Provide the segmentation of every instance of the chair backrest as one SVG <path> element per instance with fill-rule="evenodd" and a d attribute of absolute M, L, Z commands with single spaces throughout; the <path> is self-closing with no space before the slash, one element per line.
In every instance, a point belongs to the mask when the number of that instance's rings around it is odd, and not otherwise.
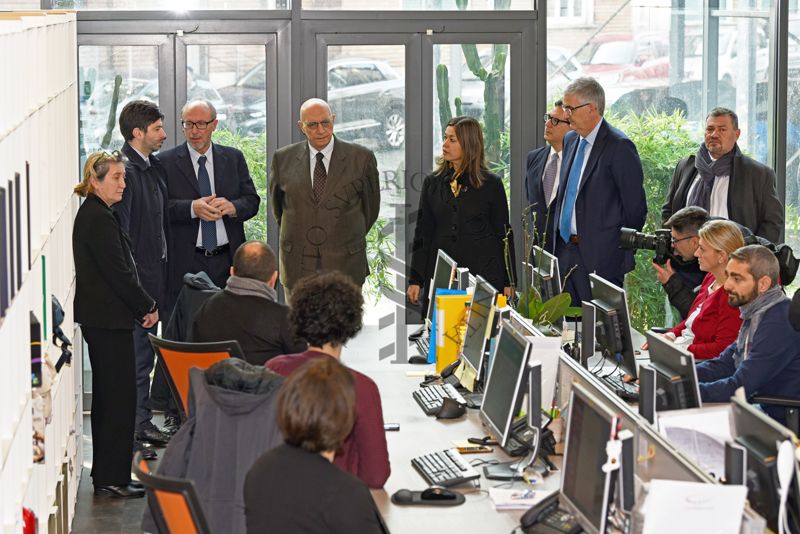
<path fill-rule="evenodd" d="M 137 451 L 133 463 L 133 471 L 146 490 L 151 513 L 161 534 L 210 534 L 211 530 L 202 509 L 202 505 L 192 481 L 170 477 L 161 476 L 150 472 L 149 468 L 141 453 Z"/>
<path fill-rule="evenodd" d="M 195 367 L 206 369 L 218 361 L 231 357 L 236 357 L 244 359 L 242 349 L 236 340 L 216 342 L 202 343 L 188 343 L 165 340 L 150 334 L 149 339 L 157 355 L 163 361 L 169 385 L 174 397 L 182 418 L 186 418 L 189 388 L 189 369 Z"/>

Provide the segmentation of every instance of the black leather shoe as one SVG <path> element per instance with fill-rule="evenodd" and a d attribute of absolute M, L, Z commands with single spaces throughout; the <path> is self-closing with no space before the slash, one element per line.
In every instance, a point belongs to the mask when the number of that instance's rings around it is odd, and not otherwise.
<path fill-rule="evenodd" d="M 134 454 L 137 452 L 141 452 L 143 458 L 147 461 L 157 460 L 157 454 L 155 450 L 145 445 L 141 442 L 135 439 L 133 449 Z"/>
<path fill-rule="evenodd" d="M 110 485 L 106 486 L 94 485 L 94 495 L 99 496 L 122 499 L 142 498 L 145 494 L 144 488 L 136 488 L 130 485 L 124 486 L 120 486 Z"/>
<path fill-rule="evenodd" d="M 137 489 L 144 489 L 144 487 L 142 483 L 138 481 L 134 480 L 131 480 L 130 484 L 129 482 L 129 487 L 131 487 Z"/>
<path fill-rule="evenodd" d="M 169 436 L 154 426 L 153 427 L 138 431 L 137 431 L 135 436 L 137 440 L 159 446 L 164 446 L 169 442 L 170 436 Z"/>

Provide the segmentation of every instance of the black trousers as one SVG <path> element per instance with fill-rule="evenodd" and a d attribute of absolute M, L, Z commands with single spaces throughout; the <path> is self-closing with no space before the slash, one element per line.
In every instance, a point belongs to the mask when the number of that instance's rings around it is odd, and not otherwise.
<path fill-rule="evenodd" d="M 87 342 L 92 370 L 92 398 L 91 417 L 93 450 L 92 477 L 94 485 L 126 485 L 130 483 L 134 429 L 136 409 L 136 378 L 133 336 L 132 330 L 98 328 L 82 326 L 83 335 Z"/>
<path fill-rule="evenodd" d="M 136 431 L 144 431 L 152 425 L 152 413 L 148 403 L 150 395 L 150 375 L 154 367 L 155 355 L 147 334 L 157 334 L 157 324 L 149 329 L 142 328 L 139 324 L 134 324 L 133 337 L 136 365 L 136 375 L 137 403 L 135 427 Z"/>
<path fill-rule="evenodd" d="M 209 277 L 218 287 L 223 288 L 226 286 L 227 280 L 230 275 L 230 271 L 234 250 L 229 250 L 215 256 L 206 256 L 201 253 L 194 252 L 192 259 L 191 268 L 189 272 L 196 273 L 202 271 L 206 272 Z"/>

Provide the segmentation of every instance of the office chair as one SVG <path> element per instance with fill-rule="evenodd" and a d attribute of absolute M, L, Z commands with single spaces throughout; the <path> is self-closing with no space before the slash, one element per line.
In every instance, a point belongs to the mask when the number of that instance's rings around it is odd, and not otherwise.
<path fill-rule="evenodd" d="M 217 342 L 199 343 L 188 343 L 165 340 L 149 333 L 150 342 L 159 358 L 163 361 L 167 381 L 174 397 L 182 420 L 186 419 L 187 413 L 189 386 L 189 369 L 195 367 L 206 369 L 218 361 L 230 357 L 244 359 L 243 352 L 238 342 L 234 340 Z"/>
<path fill-rule="evenodd" d="M 800 399 L 770 395 L 759 395 L 750 399 L 750 402 L 764 406 L 775 406 L 784 408 L 786 421 L 785 426 L 797 436 L 800 436 Z"/>
<path fill-rule="evenodd" d="M 201 502 L 192 481 L 170 477 L 161 476 L 150 472 L 148 464 L 143 458 L 141 452 L 137 452 L 134 459 L 132 468 L 133 472 L 145 488 L 151 513 L 160 534 L 210 534 L 211 530 L 202 508 Z"/>

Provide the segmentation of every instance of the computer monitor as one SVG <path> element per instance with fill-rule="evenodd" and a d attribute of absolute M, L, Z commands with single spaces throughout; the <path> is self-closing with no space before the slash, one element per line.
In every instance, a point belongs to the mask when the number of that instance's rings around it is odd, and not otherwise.
<path fill-rule="evenodd" d="M 621 288 L 593 273 L 589 275 L 592 295 L 592 304 L 596 307 L 597 319 L 596 340 L 601 346 L 604 357 L 617 364 L 621 370 L 634 378 L 637 378 L 637 371 L 625 291 Z"/>
<path fill-rule="evenodd" d="M 578 520 L 584 531 L 593 534 L 598 534 L 605 531 L 609 503 L 612 496 L 610 477 L 601 469 L 607 459 L 606 446 L 611 436 L 612 425 L 617 425 L 617 420 L 613 412 L 602 404 L 579 384 L 573 384 L 571 391 L 571 396 L 562 472 L 560 501 Z"/>
<path fill-rule="evenodd" d="M 656 407 L 657 411 L 696 408 L 702 407 L 694 358 L 693 354 L 666 339 L 660 334 L 649 331 L 645 334 L 647 340 L 650 358 L 650 365 L 656 372 Z"/>
<path fill-rule="evenodd" d="M 493 353 L 492 361 L 484 389 L 484 394 L 480 412 L 480 418 L 496 438 L 501 447 L 506 447 L 511 434 L 512 422 L 520 410 L 525 391 L 527 374 L 527 364 L 531 349 L 531 343 L 507 321 L 503 321 Z"/>
<path fill-rule="evenodd" d="M 777 458 L 779 444 L 785 440 L 793 440 L 793 433 L 772 419 L 759 409 L 740 399 L 734 397 L 731 404 L 734 442 L 746 448 L 746 481 L 748 488 L 748 499 L 752 508 L 766 519 L 768 528 L 778 533 L 778 519 L 780 499 Z M 787 503 L 787 514 L 792 532 L 796 532 L 800 525 L 800 480 L 798 480 L 797 461 L 793 463 L 795 471 L 790 488 Z"/>
<path fill-rule="evenodd" d="M 439 248 L 437 255 L 433 276 L 428 294 L 428 305 L 426 323 L 429 327 L 431 325 L 436 289 L 451 289 L 456 276 L 457 264 L 452 258 Z"/>
<path fill-rule="evenodd" d="M 488 323 L 492 308 L 495 304 L 498 291 L 481 276 L 477 276 L 472 300 L 470 305 L 462 354 L 463 359 L 479 377 L 482 367 L 491 327 Z"/>
<path fill-rule="evenodd" d="M 535 265 L 530 266 L 531 280 L 531 284 L 540 294 L 542 301 L 547 301 L 562 292 L 559 266 L 557 258 L 540 247 L 534 245 L 532 255 Z"/>

